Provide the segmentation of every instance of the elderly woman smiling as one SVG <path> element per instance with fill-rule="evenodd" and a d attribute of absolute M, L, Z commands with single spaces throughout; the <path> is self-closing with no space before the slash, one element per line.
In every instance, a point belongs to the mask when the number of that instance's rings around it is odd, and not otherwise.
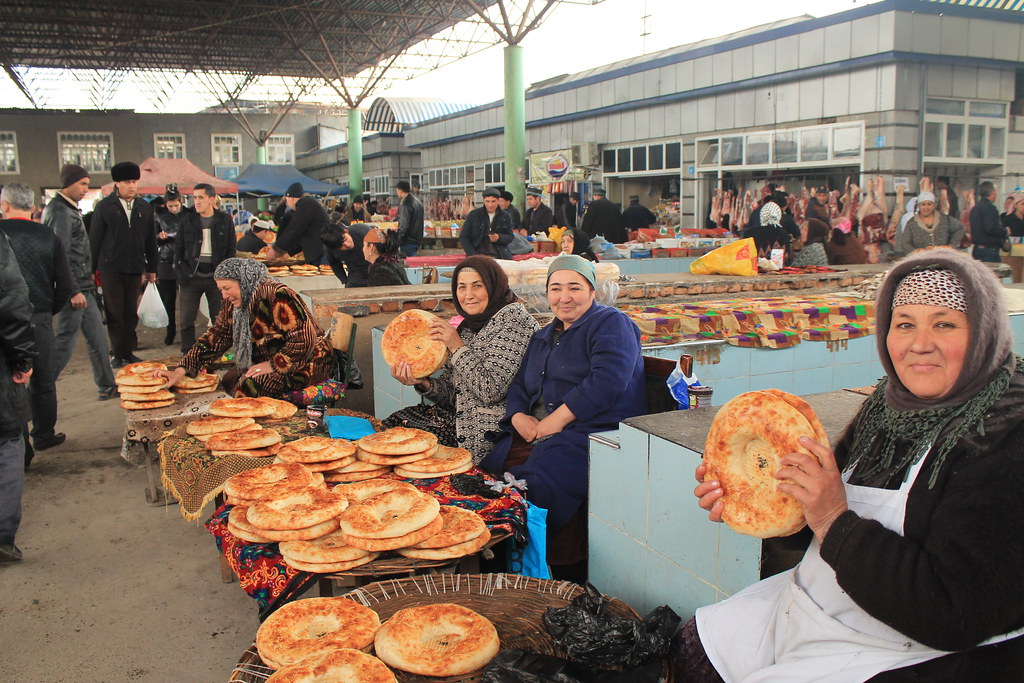
<path fill-rule="evenodd" d="M 954 250 L 934 249 L 907 258 L 894 267 L 880 289 L 877 302 L 878 350 L 886 374 L 833 451 L 804 437 L 803 443 L 815 456 L 787 453 L 777 474 L 779 489 L 800 501 L 814 539 L 797 568 L 769 578 L 717 604 L 700 609 L 675 637 L 673 659 L 682 680 L 975 681 L 1020 680 L 1024 667 L 1024 603 L 1019 598 L 1024 561 L 1024 364 L 1011 352 L 1012 338 L 1000 285 L 987 267 Z M 694 491 L 713 521 L 721 520 L 721 488 L 715 480 L 700 483 Z"/>
<path fill-rule="evenodd" d="M 547 279 L 547 300 L 556 319 L 533 335 L 520 368 L 509 391 L 507 408 L 493 449 L 480 466 L 496 474 L 508 471 L 527 481 L 529 501 L 548 510 L 548 562 L 557 578 L 581 580 L 586 574 L 586 502 L 588 482 L 588 437 L 592 433 L 616 428 L 621 420 L 646 413 L 646 403 L 639 329 L 618 309 L 595 303 L 595 273 L 593 264 L 577 255 L 561 255 L 550 263 Z"/>
<path fill-rule="evenodd" d="M 332 351 L 323 331 L 297 293 L 285 285 L 270 277 L 264 264 L 250 259 L 230 258 L 217 265 L 214 276 L 225 304 L 213 324 L 182 359 L 173 371 L 160 371 L 171 387 L 186 375 L 193 377 L 204 367 L 212 363 L 233 345 L 236 355 L 236 367 L 223 377 L 224 389 L 235 396 L 269 396 L 279 398 L 290 391 L 298 391 L 327 379 L 332 364 Z"/>

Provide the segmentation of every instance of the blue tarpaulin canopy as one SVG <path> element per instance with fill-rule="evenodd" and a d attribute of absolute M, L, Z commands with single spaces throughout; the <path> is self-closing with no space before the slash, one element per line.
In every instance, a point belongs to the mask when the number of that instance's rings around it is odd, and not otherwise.
<path fill-rule="evenodd" d="M 234 181 L 238 186 L 238 192 L 259 195 L 283 196 L 291 184 L 297 182 L 301 183 L 306 193 L 317 195 L 343 195 L 348 194 L 348 187 L 324 182 L 305 175 L 292 165 L 273 165 L 252 163 Z"/>

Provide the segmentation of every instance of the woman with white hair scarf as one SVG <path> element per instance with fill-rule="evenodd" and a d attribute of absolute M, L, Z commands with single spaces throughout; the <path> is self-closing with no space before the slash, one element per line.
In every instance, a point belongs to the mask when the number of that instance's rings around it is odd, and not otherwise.
<path fill-rule="evenodd" d="M 932 192 L 921 192 L 917 198 L 917 213 L 907 221 L 906 226 L 896 235 L 896 251 L 903 254 L 927 247 L 944 246 L 959 248 L 966 229 L 959 220 L 936 211 L 936 198 Z"/>
<path fill-rule="evenodd" d="M 181 360 L 177 369 L 158 373 L 167 378 L 169 386 L 174 386 L 183 376 L 195 377 L 200 370 L 212 363 L 231 347 L 235 349 L 237 366 L 223 377 L 224 390 L 237 397 L 269 396 L 279 398 L 291 392 L 324 382 L 328 377 L 333 359 L 332 350 L 323 330 L 295 291 L 271 277 L 263 263 L 251 259 L 229 258 L 219 264 L 214 273 L 214 278 L 226 304 L 210 328 Z"/>

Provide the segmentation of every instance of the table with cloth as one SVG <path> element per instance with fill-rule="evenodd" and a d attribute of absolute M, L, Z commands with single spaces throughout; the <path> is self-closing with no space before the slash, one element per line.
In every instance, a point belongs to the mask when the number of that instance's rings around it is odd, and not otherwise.
<path fill-rule="evenodd" d="M 166 502 L 154 469 L 154 456 L 149 445 L 159 443 L 168 432 L 197 418 L 208 416 L 211 402 L 228 396 L 220 391 L 192 394 L 178 394 L 173 404 L 167 407 L 147 410 L 125 410 L 126 422 L 122 446 L 122 457 L 136 465 L 146 465 L 148 479 L 147 500 L 153 504 Z"/>
<path fill-rule="evenodd" d="M 228 515 L 232 506 L 223 504 L 206 523 L 206 527 L 215 538 L 218 548 L 238 577 L 242 589 L 258 602 L 261 611 L 265 611 L 269 605 L 277 603 L 282 596 L 294 590 L 295 583 L 310 575 L 286 565 L 278 550 L 278 543 L 256 544 L 240 540 L 227 530 Z M 435 496 L 442 505 L 451 505 L 474 511 L 481 515 L 493 536 L 512 534 L 519 542 L 526 539 L 526 500 L 517 489 L 510 489 L 497 498 L 461 494 L 455 490 L 448 476 L 422 480 L 404 479 L 392 473 L 383 477 L 411 483 L 421 491 Z M 386 567 L 389 557 L 385 554 L 373 562 L 356 568 L 353 573 L 372 576 L 376 565 Z M 419 564 L 425 567 L 452 564 L 452 561 L 418 562 L 401 558 L 411 568 Z M 377 575 L 387 575 L 389 570 L 382 568 Z M 475 468 L 468 474 L 480 474 Z"/>

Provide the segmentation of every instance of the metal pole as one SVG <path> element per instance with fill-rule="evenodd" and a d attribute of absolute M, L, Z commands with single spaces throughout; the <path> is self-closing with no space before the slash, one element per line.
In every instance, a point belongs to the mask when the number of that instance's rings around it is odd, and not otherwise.
<path fill-rule="evenodd" d="M 261 164 L 266 164 L 266 149 L 265 144 L 266 143 L 257 145 L 256 150 L 256 163 Z M 259 212 L 264 212 L 268 211 L 269 202 L 267 197 L 261 197 L 257 199 L 257 207 Z"/>
<path fill-rule="evenodd" d="M 523 59 L 523 48 L 517 45 L 509 45 L 504 48 L 504 144 L 505 166 L 505 186 L 514 196 L 514 204 L 521 214 L 525 216 L 525 187 L 526 175 L 524 166 L 526 157 L 525 138 L 525 93 Z"/>
<path fill-rule="evenodd" d="M 362 142 L 361 113 L 359 109 L 353 108 L 348 110 L 348 141 L 347 145 L 349 166 L 349 192 L 350 198 L 363 195 Z"/>

